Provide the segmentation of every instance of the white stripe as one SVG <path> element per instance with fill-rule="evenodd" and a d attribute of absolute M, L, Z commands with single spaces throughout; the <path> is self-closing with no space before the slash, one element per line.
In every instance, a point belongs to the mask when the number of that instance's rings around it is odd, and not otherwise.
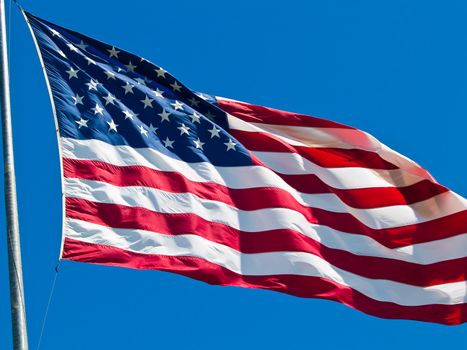
<path fill-rule="evenodd" d="M 251 254 L 245 254 L 224 245 L 212 242 L 196 235 L 189 234 L 173 236 L 159 234 L 142 230 L 114 229 L 74 219 L 67 219 L 67 226 L 66 233 L 67 237 L 90 243 L 107 245 L 142 254 L 152 254 L 170 256 L 189 256 L 201 258 L 210 262 L 221 266 L 239 274 L 253 276 L 284 275 L 284 274 L 319 277 L 334 281 L 344 286 L 348 286 L 375 300 L 391 302 L 407 306 L 414 306 L 434 304 L 453 305 L 467 302 L 467 281 L 442 284 L 423 288 L 386 280 L 369 279 L 340 269 L 331 265 L 320 257 L 308 253 L 286 252 L 275 252 Z"/>
<path fill-rule="evenodd" d="M 137 149 L 127 146 L 114 146 L 98 140 L 77 140 L 69 138 L 60 138 L 64 157 L 78 159 L 100 160 L 117 165 L 141 165 L 164 171 L 174 171 L 181 172 L 191 180 L 196 181 L 211 181 L 221 184 L 228 182 L 230 188 L 262 187 L 268 184 L 274 187 L 280 178 L 269 169 L 261 166 L 227 167 L 215 166 L 207 162 L 187 163 L 168 156 L 150 148 L 141 148 Z M 359 168 L 330 169 L 322 168 L 313 164 L 307 160 L 303 163 L 300 156 L 293 163 L 288 154 L 267 153 L 263 158 L 275 168 L 286 174 L 317 174 L 323 182 L 335 188 L 345 189 L 379 187 L 393 187 L 395 182 L 398 186 L 406 186 L 421 180 L 414 176 L 404 177 L 399 170 L 381 171 L 381 173 L 369 169 Z M 287 157 L 287 162 L 292 164 L 289 168 L 279 163 L 284 161 L 284 157 Z M 243 175 L 246 169 L 250 173 L 247 179 Z M 304 167 L 299 167 L 302 162 Z"/>
<path fill-rule="evenodd" d="M 229 114 L 227 114 L 229 129 L 247 132 L 256 132 L 270 134 L 277 138 L 282 140 L 291 145 L 296 146 L 300 146 L 320 148 L 328 147 L 348 149 L 355 148 L 340 140 L 336 137 L 328 133 L 328 128 L 319 128 L 279 125 L 268 124 L 252 122 L 248 122 Z M 353 130 L 347 129 L 341 129 L 346 132 L 353 133 Z"/>
<path fill-rule="evenodd" d="M 281 125 L 276 125 L 261 123 L 253 123 L 245 122 L 234 116 L 228 114 L 228 122 L 230 128 L 247 131 L 257 131 L 262 130 L 284 140 L 292 145 L 305 145 L 311 147 L 332 147 L 348 149 L 361 149 L 378 153 L 380 157 L 390 162 L 406 172 L 431 181 L 435 181 L 430 173 L 412 160 L 397 152 L 382 143 L 373 136 L 363 131 L 356 129 L 332 128 L 324 128 Z M 228 100 L 224 98 L 217 98 L 220 100 Z"/>
<path fill-rule="evenodd" d="M 377 187 L 402 187 L 412 185 L 420 181 L 419 177 L 406 173 L 401 170 L 397 169 L 386 170 L 382 169 L 369 169 L 357 167 L 337 168 L 327 168 L 318 166 L 300 155 L 295 153 L 271 152 L 251 151 L 259 160 L 274 171 L 283 174 L 290 175 L 315 174 L 327 184 L 334 188 L 345 189 L 370 188 Z"/>
<path fill-rule="evenodd" d="M 439 246 L 434 242 L 416 245 L 398 250 L 388 249 L 367 236 L 347 234 L 321 225 L 310 224 L 303 215 L 293 210 L 281 208 L 275 208 L 250 211 L 240 210 L 221 202 L 202 199 L 190 193 L 173 193 L 150 188 L 135 186 L 120 187 L 97 181 L 79 179 L 65 178 L 66 196 L 72 198 L 80 198 L 95 202 L 145 208 L 155 212 L 164 213 L 192 213 L 208 221 L 219 223 L 247 232 L 257 232 L 278 229 L 290 229 L 307 236 L 331 248 L 346 250 L 359 255 L 382 257 L 423 264 L 466 256 L 465 248 L 467 241 L 467 235 L 461 235 L 448 239 L 440 240 Z M 432 255 L 432 250 L 438 248 L 438 254 Z M 459 244 L 446 249 L 452 243 Z"/>

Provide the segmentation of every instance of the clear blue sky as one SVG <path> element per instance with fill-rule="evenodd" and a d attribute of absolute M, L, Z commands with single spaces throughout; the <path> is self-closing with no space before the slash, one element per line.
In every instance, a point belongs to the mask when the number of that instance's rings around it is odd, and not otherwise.
<path fill-rule="evenodd" d="M 35 15 L 141 55 L 165 68 L 195 90 L 283 109 L 320 116 L 360 128 L 371 133 L 391 147 L 412 158 L 431 171 L 437 180 L 465 197 L 467 193 L 466 133 L 467 129 L 467 5 L 465 1 L 348 0 L 334 1 L 257 1 L 251 0 L 223 1 L 83 0 L 77 1 L 55 0 L 42 1 L 22 0 L 23 6 Z M 63 262 L 43 339 L 42 349 L 227 349 L 338 349 L 439 349 L 466 346 L 467 325 L 452 327 L 410 321 L 386 320 L 369 316 L 334 302 L 315 299 L 303 299 L 268 291 L 212 286 L 180 276 L 154 271 L 142 271 Z M 53 118 L 45 83 L 30 33 L 19 11 L 13 7 L 11 19 L 11 80 L 14 139 L 24 274 L 30 345 L 35 350 L 59 251 L 61 235 L 61 209 L 59 165 Z M 11 343 L 6 246 L 4 237 L 0 243 L 0 349 L 8 349 Z M 3 209 L 0 214 L 3 233 L 5 220 Z"/>

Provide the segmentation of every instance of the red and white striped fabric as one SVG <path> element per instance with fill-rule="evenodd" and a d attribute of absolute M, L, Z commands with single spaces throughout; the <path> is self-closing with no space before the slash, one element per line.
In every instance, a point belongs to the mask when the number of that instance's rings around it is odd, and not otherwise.
<path fill-rule="evenodd" d="M 101 141 L 61 139 L 65 175 L 66 213 L 63 259 L 144 269 L 171 271 L 214 284 L 269 289 L 304 297 L 315 297 L 335 300 L 367 313 L 386 318 L 402 318 L 457 325 L 467 320 L 467 201 L 436 182 L 428 172 L 409 159 L 390 149 L 365 132 L 325 120 L 219 98 L 218 105 L 228 113 L 229 132 L 253 154 L 257 164 L 246 167 L 216 167 L 208 163 L 185 163 L 153 150 L 110 145 Z M 145 186 L 139 186 L 141 177 L 145 179 Z"/>

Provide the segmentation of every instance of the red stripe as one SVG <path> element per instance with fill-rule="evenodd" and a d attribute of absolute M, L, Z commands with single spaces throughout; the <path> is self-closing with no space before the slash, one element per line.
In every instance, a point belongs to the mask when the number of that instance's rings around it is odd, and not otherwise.
<path fill-rule="evenodd" d="M 64 244 L 63 259 L 98 264 L 133 268 L 138 269 L 158 270 L 176 273 L 212 284 L 218 285 L 268 289 L 302 297 L 310 297 L 326 299 L 337 301 L 356 309 L 378 317 L 398 319 L 408 319 L 454 325 L 467 322 L 467 304 L 447 305 L 402 306 L 394 303 L 376 301 L 353 289 L 322 278 L 294 275 L 248 276 L 240 275 L 222 267 L 199 258 L 140 254 L 113 247 L 88 243 L 66 238 Z"/>
<path fill-rule="evenodd" d="M 133 166 L 121 167 L 101 162 L 64 159 L 64 169 L 65 177 L 81 178 L 106 182 L 118 186 L 146 186 L 176 193 L 185 192 L 192 193 L 202 198 L 220 201 L 243 210 L 253 210 L 278 207 L 289 208 L 302 214 L 310 223 L 324 225 L 343 232 L 366 235 L 386 246 L 392 248 L 450 237 L 458 234 L 465 233 L 465 223 L 467 219 L 467 210 L 423 223 L 392 228 L 382 229 L 374 229 L 365 225 L 352 215 L 348 213 L 338 213 L 316 208 L 311 208 L 301 205 L 286 191 L 274 188 L 236 189 L 232 189 L 213 183 L 201 183 L 188 181 L 183 175 L 173 172 L 163 172 L 139 166 Z"/>
<path fill-rule="evenodd" d="M 384 169 L 388 170 L 400 168 L 380 157 L 377 153 L 360 149 L 324 148 L 315 148 L 303 146 L 293 146 L 282 140 L 270 134 L 259 132 L 250 132 L 231 129 L 229 132 L 245 147 L 251 151 L 294 153 L 298 154 L 316 164 L 322 167 L 332 168 L 353 167 L 357 167 L 375 169 Z"/>
<path fill-rule="evenodd" d="M 311 253 L 322 258 L 338 268 L 372 279 L 385 279 L 418 286 L 427 286 L 453 282 L 464 281 L 467 276 L 467 257 L 425 265 L 418 264 L 392 259 L 357 255 L 341 250 L 329 248 L 310 238 L 293 230 L 274 230 L 251 233 L 241 231 L 220 223 L 210 222 L 194 214 L 166 214 L 158 213 L 145 209 L 112 204 L 98 203 L 76 198 L 66 198 L 66 216 L 75 219 L 113 228 L 139 229 L 169 235 L 195 234 L 213 242 L 223 244 L 243 253 L 259 253 L 277 251 L 294 251 Z"/>
<path fill-rule="evenodd" d="M 356 130 L 352 127 L 342 124 L 319 118 L 311 116 L 284 111 L 266 107 L 248 104 L 243 102 L 219 99 L 217 102 L 219 107 L 228 113 L 248 122 L 264 123 L 280 125 L 284 125 L 308 127 L 331 128 L 349 129 Z"/>

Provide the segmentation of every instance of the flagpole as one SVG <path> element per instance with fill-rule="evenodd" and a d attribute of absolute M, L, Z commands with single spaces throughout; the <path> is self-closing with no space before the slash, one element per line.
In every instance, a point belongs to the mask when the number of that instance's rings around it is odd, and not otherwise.
<path fill-rule="evenodd" d="M 8 59 L 6 33 L 5 4 L 5 0 L 0 0 L 0 45 L 1 65 L 0 69 L 1 91 L 1 107 L 3 150 L 4 168 L 4 183 L 5 201 L 7 225 L 7 235 L 9 270 L 11 314 L 12 321 L 13 347 L 14 350 L 28 350 L 25 307 L 23 285 L 19 230 L 17 207 L 16 188 L 16 182 L 15 177 L 11 121 L 10 100 Z"/>

